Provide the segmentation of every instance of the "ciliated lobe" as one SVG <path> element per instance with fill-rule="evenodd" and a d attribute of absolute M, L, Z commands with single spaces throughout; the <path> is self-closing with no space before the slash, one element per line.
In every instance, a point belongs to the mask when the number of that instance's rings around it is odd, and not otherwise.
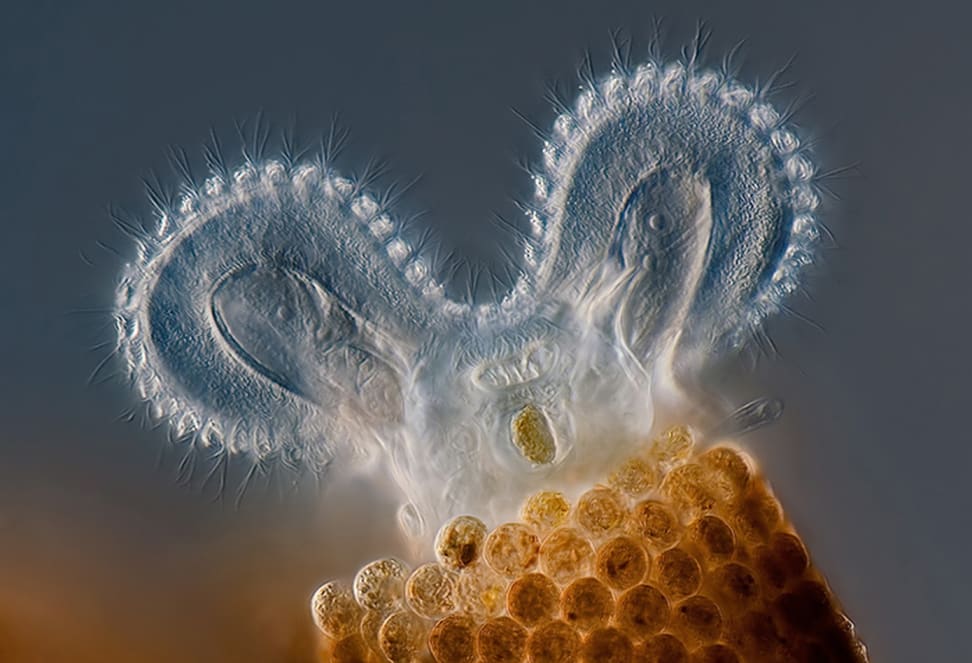
<path fill-rule="evenodd" d="M 127 265 L 117 291 L 117 346 L 133 385 L 154 419 L 169 422 L 177 436 L 191 438 L 211 456 L 240 453 L 261 466 L 278 462 L 319 472 L 359 472 L 393 479 L 402 493 L 401 526 L 414 542 L 428 541 L 435 523 L 480 507 L 489 518 L 509 514 L 539 482 L 590 481 L 633 450 L 654 426 L 656 404 L 692 400 L 685 393 L 708 360 L 748 339 L 791 290 L 813 254 L 816 237 L 814 167 L 799 140 L 767 101 L 730 78 L 685 62 L 648 62 L 586 83 L 572 109 L 559 115 L 542 147 L 542 164 L 534 175 L 535 197 L 523 205 L 531 230 L 523 234 L 513 287 L 487 303 L 450 299 L 433 271 L 434 260 L 408 241 L 389 204 L 338 174 L 329 160 L 246 160 L 236 171 L 216 163 L 211 176 L 170 207 L 159 205 L 157 230 L 140 238 L 136 259 Z"/>
<path fill-rule="evenodd" d="M 690 427 L 663 424 L 698 410 L 692 390 L 711 361 L 762 334 L 761 322 L 782 307 L 815 257 L 820 231 L 814 163 L 798 137 L 765 97 L 727 75 L 698 67 L 695 60 L 617 66 L 602 79 L 585 81 L 573 106 L 560 113 L 542 144 L 532 199 L 522 204 L 528 226 L 510 270 L 512 287 L 486 302 L 448 297 L 429 251 L 410 242 L 389 202 L 338 174 L 330 160 L 245 159 L 235 171 L 214 160 L 211 175 L 170 206 L 157 201 L 157 227 L 143 236 L 116 287 L 117 351 L 150 415 L 215 458 L 240 453 L 261 468 L 272 462 L 327 473 L 358 473 L 398 488 L 400 526 L 414 553 L 409 560 L 385 557 L 362 566 L 351 582 L 331 581 L 315 591 L 311 603 L 326 661 L 360 661 L 681 663 L 865 662 L 865 650 L 753 461 L 729 445 L 700 449 Z M 708 441 L 719 442 L 778 418 L 781 403 L 763 399 L 732 414 L 705 412 Z"/>

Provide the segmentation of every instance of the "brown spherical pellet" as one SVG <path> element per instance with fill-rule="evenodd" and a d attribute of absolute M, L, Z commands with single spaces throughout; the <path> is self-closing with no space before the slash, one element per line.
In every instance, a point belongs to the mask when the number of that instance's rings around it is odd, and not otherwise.
<path fill-rule="evenodd" d="M 565 589 L 561 598 L 561 611 L 564 621 L 583 631 L 587 631 L 605 624 L 611 616 L 614 608 L 614 601 L 610 590 L 601 582 L 595 578 L 589 577 L 576 580 Z"/>
<path fill-rule="evenodd" d="M 616 613 L 616 620 L 620 628 L 635 639 L 642 639 L 661 631 L 668 623 L 670 616 L 670 605 L 667 599 L 661 591 L 650 585 L 643 584 L 630 589 L 619 597 Z"/>
<path fill-rule="evenodd" d="M 507 523 L 497 527 L 487 536 L 484 546 L 484 558 L 492 569 L 508 578 L 513 578 L 531 569 L 537 563 L 539 546 L 539 541 L 536 535 L 526 526 L 520 523 Z"/>
<path fill-rule="evenodd" d="M 841 663 L 867 663 L 868 659 L 866 649 L 856 636 L 853 624 L 844 615 L 834 615 L 832 621 L 821 631 L 816 640 L 828 654 L 829 660 Z"/>
<path fill-rule="evenodd" d="M 767 613 L 760 611 L 750 611 L 737 620 L 725 639 L 731 644 L 747 659 L 774 661 L 782 659 L 785 652 L 785 642 L 778 630 L 772 617 Z"/>
<path fill-rule="evenodd" d="M 478 560 L 487 534 L 487 529 L 485 525 L 480 519 L 467 515 L 462 515 L 452 519 L 440 528 L 437 534 L 434 545 L 437 560 L 443 565 L 454 570 L 458 570 L 470 566 Z"/>
<path fill-rule="evenodd" d="M 805 547 L 798 537 L 792 534 L 784 532 L 776 532 L 771 535 L 769 547 L 784 573 L 789 577 L 793 578 L 802 576 L 809 564 L 809 557 Z"/>
<path fill-rule="evenodd" d="M 401 603 L 404 592 L 404 584 L 409 574 L 408 568 L 402 561 L 392 558 L 387 558 L 374 561 L 361 568 L 355 576 L 353 586 L 355 598 L 362 607 L 371 610 L 387 611 L 396 607 Z"/>
<path fill-rule="evenodd" d="M 669 507 L 659 501 L 647 500 L 639 503 L 635 506 L 629 522 L 632 533 L 644 539 L 646 545 L 656 550 L 663 550 L 671 546 L 677 541 L 680 534 L 680 526 L 674 514 Z"/>
<path fill-rule="evenodd" d="M 457 610 L 470 615 L 477 619 L 484 619 L 497 614 L 503 609 L 507 583 L 506 579 L 495 572 L 482 562 L 464 569 L 459 575 L 454 594 L 454 599 Z"/>
<path fill-rule="evenodd" d="M 735 511 L 733 520 L 737 534 L 750 542 L 765 542 L 782 520 L 782 511 L 777 501 L 763 484 L 753 484 L 735 507 Z"/>
<path fill-rule="evenodd" d="M 751 478 L 751 471 L 748 463 L 738 451 L 727 447 L 714 447 L 700 455 L 699 462 L 712 478 L 712 482 L 721 500 L 727 502 L 735 501 L 747 488 Z"/>
<path fill-rule="evenodd" d="M 512 442 L 524 458 L 534 465 L 544 465 L 553 461 L 556 456 L 557 449 L 555 436 L 549 420 L 543 410 L 532 404 L 527 404 L 510 419 L 510 438 Z"/>
<path fill-rule="evenodd" d="M 529 635 L 527 643 L 527 650 L 529 663 L 575 663 L 581 644 L 581 639 L 576 629 L 563 621 L 557 620 L 542 625 Z"/>
<path fill-rule="evenodd" d="M 689 653 L 684 644 L 674 636 L 666 633 L 658 635 L 641 643 L 635 650 L 635 660 L 639 663 L 688 663 Z"/>
<path fill-rule="evenodd" d="M 370 649 L 375 652 L 380 652 L 379 635 L 380 629 L 387 615 L 378 611 L 366 611 L 361 620 L 359 628 L 359 632 Z"/>
<path fill-rule="evenodd" d="M 438 618 L 454 610 L 455 606 L 454 594 L 457 578 L 456 573 L 437 563 L 428 563 L 419 567 L 409 576 L 405 586 L 405 594 L 408 605 L 420 616 L 428 618 Z"/>
<path fill-rule="evenodd" d="M 584 493 L 578 500 L 576 511 L 576 518 L 579 525 L 591 535 L 597 537 L 604 536 L 619 529 L 626 518 L 626 511 L 622 501 L 616 491 L 603 487 L 598 487 Z"/>
<path fill-rule="evenodd" d="M 689 527 L 689 535 L 691 540 L 697 548 L 703 559 L 712 562 L 722 561 L 730 559 L 735 549 L 735 538 L 731 529 L 724 520 L 714 515 L 707 514 L 693 522 Z"/>
<path fill-rule="evenodd" d="M 656 562 L 654 575 L 659 586 L 669 598 L 676 600 L 693 594 L 699 589 L 701 582 L 701 568 L 696 559 L 682 549 L 676 547 L 665 551 L 659 556 Z"/>
<path fill-rule="evenodd" d="M 507 610 L 511 617 L 527 627 L 532 627 L 548 619 L 552 619 L 557 611 L 559 600 L 559 591 L 555 583 L 545 575 L 538 573 L 532 573 L 521 577 L 512 583 L 507 593 Z"/>
<path fill-rule="evenodd" d="M 692 653 L 690 661 L 693 663 L 740 663 L 740 659 L 732 649 L 723 644 L 713 644 L 701 648 Z"/>
<path fill-rule="evenodd" d="M 321 631 L 331 638 L 339 639 L 356 632 L 362 612 L 361 608 L 356 601 L 350 588 L 338 582 L 330 582 L 321 586 L 314 594 L 311 601 L 312 615 L 314 622 Z"/>
<path fill-rule="evenodd" d="M 712 595 L 729 611 L 733 613 L 746 611 L 754 607 L 760 598 L 760 589 L 756 577 L 750 569 L 736 562 L 730 562 L 719 567 L 711 573 L 709 581 Z"/>
<path fill-rule="evenodd" d="M 659 475 L 657 467 L 646 459 L 638 456 L 625 460 L 620 467 L 611 474 L 609 481 L 612 487 L 631 497 L 639 497 L 656 486 L 659 479 Z"/>
<path fill-rule="evenodd" d="M 392 663 L 411 663 L 416 656 L 424 649 L 425 641 L 425 627 L 420 618 L 413 613 L 406 611 L 397 611 L 389 615 L 384 621 L 379 631 L 379 645 L 381 653 Z"/>
<path fill-rule="evenodd" d="M 585 663 L 631 663 L 634 652 L 634 648 L 629 638 L 622 632 L 616 628 L 609 627 L 605 628 L 598 628 L 589 633 L 582 643 L 580 660 Z"/>
<path fill-rule="evenodd" d="M 688 427 L 679 425 L 672 427 L 665 431 L 653 442 L 650 454 L 658 462 L 665 465 L 671 465 L 686 459 L 690 456 L 694 445 L 693 435 Z"/>
<path fill-rule="evenodd" d="M 561 526 L 566 522 L 570 513 L 570 505 L 563 493 L 552 491 L 541 491 L 530 496 L 522 508 L 521 517 L 525 522 L 536 528 L 539 532 L 544 533 Z"/>
<path fill-rule="evenodd" d="M 807 580 L 801 582 L 791 590 L 778 597 L 774 603 L 776 611 L 785 625 L 797 632 L 807 634 L 814 634 L 833 613 L 832 605 L 828 591 L 820 582 Z"/>
<path fill-rule="evenodd" d="M 686 517 L 696 517 L 714 509 L 718 500 L 713 491 L 706 472 L 701 466 L 695 463 L 686 463 L 671 470 L 663 479 L 661 488 L 663 493 L 668 496 L 677 512 Z"/>
<path fill-rule="evenodd" d="M 487 621 L 479 630 L 477 637 L 477 648 L 481 663 L 518 663 L 524 659 L 526 646 L 527 634 L 526 630 L 509 617 L 498 617 Z"/>
<path fill-rule="evenodd" d="M 801 640 L 789 644 L 787 648 L 787 663 L 825 663 L 829 663 L 833 660 L 843 661 L 850 663 L 855 660 L 854 658 L 833 659 L 824 645 L 813 641 Z M 866 663 L 866 658 L 860 660 L 860 663 Z"/>
<path fill-rule="evenodd" d="M 753 565 L 763 590 L 767 597 L 774 595 L 785 587 L 787 580 L 787 573 L 768 545 L 759 545 L 753 553 Z"/>
<path fill-rule="evenodd" d="M 651 450 L 625 461 L 601 484 L 586 491 L 573 509 L 564 494 L 551 490 L 538 491 L 523 504 L 520 522 L 505 523 L 490 533 L 479 518 L 459 515 L 440 529 L 434 542 L 438 563 L 423 564 L 411 574 L 403 562 L 389 557 L 363 566 L 349 588 L 332 582 L 319 589 L 312 600 L 313 620 L 324 633 L 317 650 L 324 660 L 340 663 L 430 663 L 584 663 L 867 663 L 866 651 L 812 561 L 803 541 L 792 529 L 769 486 L 746 455 L 729 447 L 716 447 L 692 456 L 692 434 L 684 427 L 667 430 Z"/>
<path fill-rule="evenodd" d="M 718 638 L 722 630 L 722 616 L 720 610 L 712 600 L 706 597 L 697 595 L 684 600 L 673 608 L 669 629 L 681 638 L 683 642 L 691 649 L 702 644 L 713 642 Z"/>
<path fill-rule="evenodd" d="M 593 548 L 587 539 L 580 531 L 573 528 L 564 527 L 553 531 L 544 541 L 540 548 L 539 554 L 541 570 L 558 584 L 565 584 L 571 580 L 589 575 L 593 570 L 595 556 Z"/>
<path fill-rule="evenodd" d="M 362 637 L 358 634 L 354 634 L 341 639 L 336 643 L 332 652 L 330 660 L 334 663 L 366 663 L 370 658 L 369 648 Z"/>
<path fill-rule="evenodd" d="M 477 624 L 469 615 L 454 614 L 446 617 L 437 622 L 430 632 L 428 643 L 431 654 L 437 663 L 473 663 L 476 659 L 475 647 L 476 641 Z"/>
<path fill-rule="evenodd" d="M 597 553 L 595 566 L 597 576 L 611 588 L 621 590 L 626 589 L 640 582 L 646 574 L 648 569 L 648 556 L 640 544 L 632 538 L 623 536 L 614 538 L 601 546 Z"/>

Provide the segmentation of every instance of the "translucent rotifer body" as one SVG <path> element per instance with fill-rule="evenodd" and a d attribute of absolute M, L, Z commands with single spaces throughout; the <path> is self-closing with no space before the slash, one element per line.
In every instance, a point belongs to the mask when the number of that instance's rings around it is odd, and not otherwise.
<path fill-rule="evenodd" d="M 171 205 L 158 202 L 158 227 L 142 236 L 116 290 L 117 348 L 135 388 L 154 416 L 217 453 L 246 453 L 260 467 L 270 463 L 391 479 L 400 492 L 400 524 L 416 551 L 434 549 L 435 559 L 411 572 L 404 562 L 388 557 L 361 567 L 350 588 L 330 582 L 314 594 L 311 607 L 331 661 L 466 661 L 727 663 L 772 660 L 866 660 L 866 653 L 755 465 L 731 447 L 697 450 L 694 429 L 683 425 L 656 432 L 656 406 L 688 406 L 688 392 L 709 360 L 761 333 L 759 323 L 793 292 L 819 237 L 814 167 L 799 139 L 761 95 L 720 73 L 699 69 L 695 60 L 617 66 L 603 79 L 585 81 L 573 107 L 560 113 L 543 144 L 518 256 L 509 264 L 512 284 L 489 302 L 450 299 L 428 251 L 410 243 L 386 201 L 338 174 L 328 160 L 247 159 L 234 171 L 214 158 L 212 174 Z M 779 402 L 764 398 L 738 410 L 709 436 L 745 431 L 780 416 Z"/>
<path fill-rule="evenodd" d="M 158 225 L 142 236 L 117 288 L 117 346 L 136 390 L 156 417 L 170 421 L 178 435 L 191 435 L 214 451 L 246 453 L 258 463 L 283 462 L 293 467 L 380 473 L 393 479 L 402 492 L 402 525 L 413 540 L 427 542 L 436 524 L 473 511 L 492 523 L 508 520 L 530 492 L 563 482 L 606 480 L 617 494 L 642 498 L 655 488 L 660 475 L 691 453 L 689 429 L 670 430 L 646 450 L 656 402 L 678 400 L 682 383 L 722 350 L 740 345 L 793 289 L 818 237 L 813 165 L 797 137 L 764 98 L 722 74 L 697 68 L 694 61 L 617 67 L 603 79 L 586 81 L 573 107 L 561 113 L 543 143 L 518 254 L 508 266 L 512 285 L 487 302 L 451 299 L 438 279 L 433 253 L 410 243 L 388 204 L 337 172 L 328 160 L 247 159 L 233 170 L 214 157 L 209 178 L 188 184 L 178 202 L 157 205 Z M 689 476 L 669 479 L 678 510 L 705 511 L 708 503 Z M 769 400 L 736 414 L 736 430 L 778 415 L 779 408 Z M 602 520 L 581 500 L 576 511 L 578 525 L 612 536 L 612 519 Z M 736 471 L 713 458 L 711 471 L 724 478 L 715 491 L 745 490 Z M 560 525 L 554 509 L 534 520 L 541 534 Z M 754 509 L 749 520 L 753 536 L 766 527 Z"/>

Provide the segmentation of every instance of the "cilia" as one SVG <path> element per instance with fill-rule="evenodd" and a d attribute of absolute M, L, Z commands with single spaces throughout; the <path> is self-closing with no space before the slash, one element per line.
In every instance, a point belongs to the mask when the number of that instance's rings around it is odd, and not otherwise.
<path fill-rule="evenodd" d="M 399 522 L 414 559 L 385 558 L 365 564 L 353 579 L 335 579 L 313 592 L 311 607 L 321 634 L 321 661 L 707 661 L 866 661 L 864 648 L 751 459 L 725 439 L 779 414 L 778 402 L 756 402 L 727 418 L 697 386 L 707 362 L 762 337 L 761 325 L 798 286 L 821 236 L 815 166 L 800 140 L 763 93 L 687 58 L 677 62 L 614 63 L 609 75 L 586 79 L 573 106 L 563 108 L 543 142 L 532 199 L 521 203 L 527 222 L 510 288 L 491 301 L 457 300 L 448 294 L 425 250 L 409 244 L 390 204 L 339 173 L 330 159 L 245 159 L 234 169 L 214 157 L 208 179 L 188 187 L 174 205 L 157 204 L 157 225 L 138 237 L 137 255 L 124 269 L 117 291 L 117 346 L 137 395 L 179 434 L 220 452 L 310 468 L 321 474 L 365 472 L 395 485 L 401 497 Z"/>

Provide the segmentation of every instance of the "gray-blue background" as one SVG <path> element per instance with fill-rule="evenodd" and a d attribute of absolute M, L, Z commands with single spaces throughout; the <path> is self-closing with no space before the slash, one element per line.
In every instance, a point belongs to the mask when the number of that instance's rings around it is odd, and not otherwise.
<path fill-rule="evenodd" d="M 328 494 L 256 486 L 240 508 L 214 498 L 214 486 L 179 487 L 175 453 L 158 458 L 165 433 L 114 420 L 132 404 L 117 380 L 89 387 L 84 380 L 103 353 L 87 348 L 111 337 L 106 315 L 76 310 L 109 307 L 119 259 L 97 245 L 101 240 L 128 255 L 130 245 L 109 221 L 108 203 L 147 215 L 140 178 L 166 169 L 165 149 L 178 144 L 196 155 L 211 129 L 231 137 L 234 119 L 252 119 L 261 110 L 275 129 L 297 120 L 297 136 L 313 141 L 338 113 L 353 139 L 337 165 L 348 173 L 361 172 L 371 156 L 386 157 L 394 180 L 422 179 L 398 204 L 403 213 L 419 213 L 461 252 L 490 258 L 491 212 L 515 216 L 513 200 L 530 190 L 517 160 L 538 158 L 539 143 L 511 108 L 547 127 L 554 115 L 543 97 L 549 83 L 571 89 L 576 66 L 588 48 L 604 72 L 613 28 L 625 28 L 643 53 L 655 18 L 666 18 L 669 56 L 690 39 L 699 18 L 711 26 L 713 63 L 743 37 L 741 78 L 761 81 L 796 54 L 786 77 L 798 84 L 778 99 L 809 98 L 797 118 L 825 170 L 857 163 L 853 176 L 829 183 L 842 199 L 824 206 L 840 247 L 829 251 L 812 300 L 795 304 L 826 331 L 790 319 L 772 325 L 782 358 L 734 373 L 739 399 L 763 393 L 782 396 L 789 405 L 783 421 L 748 441 L 868 644 L 875 663 L 969 661 L 970 524 L 968 416 L 972 373 L 968 303 L 970 101 L 968 19 L 948 3 L 748 2 L 323 3 L 169 1 L 156 3 L 7 3 L 0 21 L 0 312 L 0 651 L 14 661 L 307 661 L 310 649 L 304 600 L 315 584 L 387 549 L 381 534 L 392 526 L 384 497 L 348 484 Z"/>

